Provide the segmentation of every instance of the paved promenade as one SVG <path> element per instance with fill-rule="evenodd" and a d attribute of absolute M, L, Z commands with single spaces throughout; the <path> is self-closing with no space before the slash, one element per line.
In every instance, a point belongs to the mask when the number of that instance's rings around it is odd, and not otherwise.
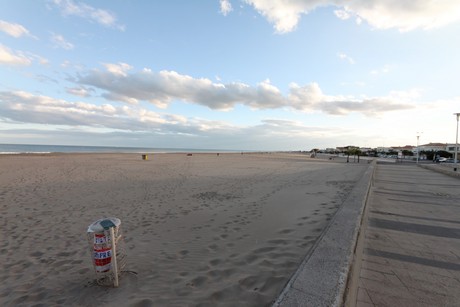
<path fill-rule="evenodd" d="M 363 235 L 358 246 L 358 256 L 362 255 L 362 259 L 354 265 L 355 280 L 349 289 L 347 305 L 360 307 L 377 306 L 460 306 L 460 179 L 451 177 L 413 165 L 395 164 L 378 164 L 376 167 L 361 230 Z"/>

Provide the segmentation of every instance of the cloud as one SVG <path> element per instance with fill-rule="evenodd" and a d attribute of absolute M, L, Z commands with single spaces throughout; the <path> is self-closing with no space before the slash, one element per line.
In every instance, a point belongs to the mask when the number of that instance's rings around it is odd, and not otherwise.
<path fill-rule="evenodd" d="M 321 111 L 328 114 L 335 115 L 346 115 L 353 112 L 361 113 L 367 116 L 378 116 L 384 113 L 395 111 L 414 109 L 414 99 L 419 97 L 419 91 L 395 92 L 391 92 L 389 95 L 381 97 L 370 97 L 358 98 L 351 96 L 333 96 L 323 94 L 318 84 L 313 83 L 302 87 L 295 84 L 291 84 L 290 89 L 291 94 L 290 101 L 292 101 L 292 107 L 296 109 L 305 111 L 310 110 Z"/>
<path fill-rule="evenodd" d="M 28 36 L 33 37 L 25 27 L 19 24 L 6 22 L 7 21 L 0 20 L 0 31 L 1 31 L 13 37 L 18 38 L 22 36 Z"/>
<path fill-rule="evenodd" d="M 311 1 L 292 0 L 290 1 L 276 0 L 272 1 L 258 0 L 245 0 L 245 2 L 251 5 L 263 16 L 272 24 L 273 22 L 276 32 L 281 34 L 293 31 L 296 27 L 302 14 L 307 14 L 311 10 L 316 9 L 316 4 Z"/>
<path fill-rule="evenodd" d="M 140 100 L 147 101 L 161 108 L 165 108 L 172 100 L 177 99 L 206 106 L 212 109 L 221 110 L 230 110 L 235 104 L 240 103 L 259 109 L 274 108 L 283 103 L 283 98 L 279 90 L 267 81 L 261 82 L 255 88 L 243 83 L 236 82 L 227 84 L 215 83 L 205 78 L 195 78 L 172 71 L 153 72 L 148 69 L 129 74 L 125 73 L 132 67 L 126 64 L 105 64 L 106 71 L 93 70 L 82 76 L 78 77 L 77 83 L 96 87 L 108 91 L 103 95 L 108 99 L 134 103 Z"/>
<path fill-rule="evenodd" d="M 372 26 L 378 29 L 385 29 L 396 28 L 401 31 L 410 31 L 416 29 L 427 29 L 438 28 L 456 22 L 460 21 L 460 2 L 447 0 L 434 1 L 428 0 L 415 0 L 395 1 L 375 0 L 371 1 L 363 0 L 359 0 L 346 5 L 345 9 L 359 18 L 366 20 Z"/>
<path fill-rule="evenodd" d="M 354 59 L 344 53 L 338 53 L 337 55 L 340 59 L 348 61 L 351 64 L 355 64 L 355 63 Z"/>
<path fill-rule="evenodd" d="M 369 72 L 373 75 L 386 74 L 390 72 L 390 71 L 394 69 L 394 66 L 392 65 L 387 64 L 382 67 L 383 68 L 378 69 L 374 69 Z"/>
<path fill-rule="evenodd" d="M 73 95 L 83 97 L 89 97 L 91 96 L 91 92 L 94 92 L 94 89 L 90 88 L 80 87 L 77 87 L 73 88 L 66 88 L 66 92 Z"/>
<path fill-rule="evenodd" d="M 206 148 L 276 150 L 289 148 L 304 149 L 307 143 L 313 141 L 318 147 L 326 138 L 324 134 L 339 136 L 343 135 L 347 129 L 343 127 L 312 127 L 298 121 L 268 118 L 249 126 L 238 126 L 222 121 L 191 118 L 179 115 L 153 112 L 137 106 L 116 106 L 109 104 L 99 105 L 77 101 L 73 102 L 41 95 L 36 95 L 22 91 L 11 92 L 3 91 L 0 95 L 0 121 L 2 125 L 0 136 L 6 139 L 14 140 L 23 139 L 25 143 L 40 140 L 46 144 L 50 141 L 67 145 L 70 139 L 72 144 L 101 145 L 118 145 L 122 143 L 128 146 L 176 147 L 180 144 L 194 144 L 186 147 Z"/>
<path fill-rule="evenodd" d="M 366 120 L 362 118 L 354 118 L 353 126 L 345 121 L 336 121 L 336 127 L 325 120 L 324 125 L 312 126 L 302 121 L 279 118 L 264 118 L 248 125 L 237 125 L 223 121 L 189 117 L 181 115 L 156 112 L 134 105 L 114 105 L 109 103 L 101 105 L 79 101 L 70 101 L 22 91 L 2 91 L 0 95 L 0 137 L 14 143 L 20 140 L 25 143 L 32 143 L 40 140 L 45 144 L 78 144 L 93 145 L 153 147 L 181 147 L 177 144 L 188 144 L 183 146 L 195 148 L 207 148 L 273 150 L 306 149 L 355 144 L 363 146 L 377 143 L 377 139 L 381 140 L 381 129 L 386 129 L 387 135 L 391 135 L 393 145 L 407 142 L 407 135 L 413 127 L 427 125 L 433 128 L 425 132 L 435 139 L 438 135 L 445 135 L 445 127 L 433 124 L 446 119 L 446 110 L 454 112 L 453 106 L 458 105 L 459 99 L 429 102 L 418 106 L 416 117 L 410 117 L 408 112 L 385 113 L 377 120 Z M 316 84 L 298 88 L 298 95 L 311 95 L 310 100 L 320 103 L 322 109 L 330 108 L 332 114 L 346 113 L 353 109 L 362 112 L 384 112 L 391 109 L 401 110 L 396 102 L 420 98 L 420 91 L 392 92 L 386 97 L 365 97 L 360 100 L 344 99 L 324 95 Z"/>
<path fill-rule="evenodd" d="M 51 40 L 54 44 L 55 47 L 60 48 L 67 50 L 71 50 L 74 49 L 74 45 L 66 40 L 62 35 L 54 34 L 52 34 L 51 39 Z"/>
<path fill-rule="evenodd" d="M 288 94 L 285 95 L 267 79 L 253 86 L 241 82 L 223 83 L 217 83 L 205 78 L 197 78 L 172 71 L 166 71 L 154 72 L 148 69 L 127 73 L 133 68 L 129 65 L 122 62 L 118 64 L 104 64 L 106 70 L 92 70 L 76 77 L 75 82 L 80 85 L 98 88 L 104 91 L 102 96 L 109 100 L 136 104 L 140 101 L 147 101 L 161 108 L 167 108 L 170 102 L 177 100 L 204 106 L 214 110 L 229 111 L 237 105 L 244 105 L 256 110 L 286 108 L 306 112 L 319 111 L 336 115 L 344 115 L 354 111 L 370 116 L 384 112 L 413 108 L 412 100 L 392 96 L 360 99 L 355 97 L 331 96 L 324 94 L 317 83 L 313 83 L 302 86 L 294 83 L 289 85 Z"/>
<path fill-rule="evenodd" d="M 110 104 L 99 105 L 82 102 L 69 102 L 65 100 L 39 95 L 34 95 L 30 93 L 22 91 L 16 91 L 14 92 L 0 92 L 0 118 L 2 118 L 24 123 L 79 126 L 102 127 L 115 129 L 138 130 L 150 129 L 158 125 L 167 123 L 167 120 L 157 113 L 142 109 L 137 109 L 125 107 L 116 107 Z"/>
<path fill-rule="evenodd" d="M 50 4 L 55 6 L 59 8 L 64 16 L 75 16 L 83 18 L 97 23 L 103 26 L 111 28 L 115 28 L 119 30 L 124 31 L 126 26 L 122 25 L 119 25 L 117 21 L 116 15 L 106 10 L 95 8 L 85 3 L 81 2 L 77 2 L 70 0 L 51 0 Z"/>
<path fill-rule="evenodd" d="M 135 106 L 114 106 L 110 104 L 98 105 L 79 101 L 73 102 L 41 95 L 36 95 L 22 91 L 2 91 L 0 95 L 0 122 L 7 123 L 20 123 L 22 127 L 26 124 L 39 125 L 46 125 L 48 131 L 50 126 L 59 127 L 73 127 L 80 130 L 86 127 L 91 131 L 105 130 L 112 131 L 123 131 L 127 133 L 152 133 L 156 135 L 184 135 L 196 137 L 206 135 L 226 134 L 230 135 L 238 128 L 225 122 L 200 119 L 188 118 L 180 115 L 159 113 Z"/>
<path fill-rule="evenodd" d="M 32 64 L 32 60 L 31 58 L 20 51 L 14 51 L 5 46 L 0 44 L 0 65 L 14 65 L 25 66 L 30 65 Z"/>
<path fill-rule="evenodd" d="M 391 111 L 403 110 L 413 108 L 405 103 L 398 103 L 387 97 L 382 97 L 380 98 L 367 98 L 360 101 L 350 100 L 336 100 L 326 101 L 322 104 L 321 108 L 324 112 L 335 115 L 343 115 L 347 114 L 351 112 L 359 112 L 369 116 L 377 115 L 383 113 Z"/>
<path fill-rule="evenodd" d="M 132 69 L 132 66 L 129 65 L 125 63 L 121 63 L 115 64 L 105 63 L 107 64 L 102 64 L 106 67 L 107 71 L 115 75 L 126 77 L 127 76 L 127 72 Z"/>
<path fill-rule="evenodd" d="M 224 15 L 225 16 L 229 14 L 233 9 L 231 4 L 230 1 L 226 0 L 220 0 L 220 13 Z"/>
<path fill-rule="evenodd" d="M 348 20 L 351 16 L 351 14 L 344 10 L 335 10 L 334 13 L 338 18 L 344 20 Z"/>
<path fill-rule="evenodd" d="M 377 29 L 386 29 L 395 28 L 401 31 L 408 31 L 416 29 L 428 29 L 441 27 L 456 22 L 460 21 L 460 2 L 456 1 L 446 0 L 435 1 L 429 0 L 402 0 L 398 1 L 378 0 L 354 0 L 350 1 L 340 0 L 275 0 L 271 1 L 259 0 L 244 0 L 251 5 L 274 26 L 276 33 L 285 33 L 293 31 L 296 27 L 302 16 L 320 7 L 332 6 L 340 9 L 334 10 L 334 14 L 340 19 L 345 20 L 354 16 L 359 25 L 364 19 L 373 27 Z"/>

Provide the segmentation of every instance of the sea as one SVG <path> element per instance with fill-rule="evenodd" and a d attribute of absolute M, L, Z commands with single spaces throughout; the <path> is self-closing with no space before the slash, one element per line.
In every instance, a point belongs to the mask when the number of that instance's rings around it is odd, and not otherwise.
<path fill-rule="evenodd" d="M 179 148 L 160 148 L 138 147 L 120 147 L 98 146 L 85 146 L 63 145 L 46 145 L 24 144 L 0 144 L 0 154 L 29 154 L 60 153 L 147 153 L 169 153 L 200 152 L 207 153 L 230 152 L 243 152 L 240 150 L 205 149 Z"/>

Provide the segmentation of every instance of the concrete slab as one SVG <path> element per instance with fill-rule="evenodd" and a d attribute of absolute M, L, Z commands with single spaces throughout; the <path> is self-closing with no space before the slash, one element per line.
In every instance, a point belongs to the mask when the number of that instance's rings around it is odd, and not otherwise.
<path fill-rule="evenodd" d="M 362 240 L 362 252 L 355 255 L 352 275 L 358 274 L 358 283 L 350 284 L 346 296 L 355 298 L 347 302 L 347 306 L 459 306 L 460 295 L 460 180 L 449 169 L 442 169 L 444 173 L 431 171 L 425 166 L 399 164 L 391 165 L 380 165 L 376 166 L 372 185 L 366 208 L 360 237 L 358 241 Z M 428 168 L 441 168 L 437 165 Z"/>
<path fill-rule="evenodd" d="M 276 301 L 273 306 L 338 306 L 342 305 L 349 271 L 353 258 L 354 249 L 361 223 L 364 205 L 365 205 L 374 168 L 374 164 L 369 164 L 368 170 L 356 185 L 335 215 L 328 226 L 305 259 Z"/>

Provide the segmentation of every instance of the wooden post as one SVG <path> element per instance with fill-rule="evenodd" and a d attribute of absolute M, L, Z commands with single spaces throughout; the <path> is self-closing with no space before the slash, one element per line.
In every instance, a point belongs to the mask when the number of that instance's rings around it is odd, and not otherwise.
<path fill-rule="evenodd" d="M 118 271 L 116 253 L 116 242 L 117 240 L 114 233 L 114 228 L 116 227 L 110 227 L 111 244 L 112 260 L 112 269 L 114 273 L 114 287 L 118 287 L 119 286 L 118 275 Z"/>

